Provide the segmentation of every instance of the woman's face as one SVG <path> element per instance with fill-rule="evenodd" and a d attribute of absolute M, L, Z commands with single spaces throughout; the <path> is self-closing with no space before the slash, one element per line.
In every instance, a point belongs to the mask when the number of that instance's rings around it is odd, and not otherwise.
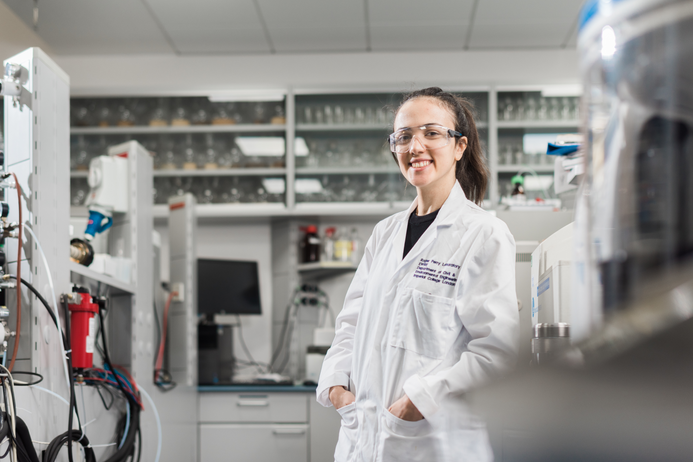
<path fill-rule="evenodd" d="M 415 136 L 408 151 L 397 154 L 400 169 L 405 178 L 420 191 L 429 191 L 433 192 L 439 189 L 447 193 L 455 180 L 455 174 L 456 162 L 461 159 L 467 144 L 467 138 L 450 139 L 448 145 L 435 149 L 428 149 L 421 141 L 422 136 L 415 128 L 413 132 Z M 413 128 L 431 124 L 435 124 L 454 129 L 455 121 L 452 114 L 434 99 L 426 97 L 418 97 L 407 102 L 402 106 L 396 116 L 394 126 L 395 131 L 409 127 Z"/>

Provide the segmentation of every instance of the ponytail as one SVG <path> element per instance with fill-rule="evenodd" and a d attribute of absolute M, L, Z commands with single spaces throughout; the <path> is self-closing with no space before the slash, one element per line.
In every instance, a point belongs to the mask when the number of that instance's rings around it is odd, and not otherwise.
<path fill-rule="evenodd" d="M 450 111 L 455 121 L 454 129 L 467 138 L 467 147 L 461 159 L 456 165 L 456 177 L 467 198 L 480 206 L 483 201 L 487 187 L 489 175 L 474 118 L 474 107 L 472 102 L 467 99 L 442 90 L 437 87 L 431 87 L 406 94 L 396 111 L 395 115 L 407 101 L 420 97 L 434 98 Z M 393 152 L 393 156 L 397 162 L 397 158 Z"/>

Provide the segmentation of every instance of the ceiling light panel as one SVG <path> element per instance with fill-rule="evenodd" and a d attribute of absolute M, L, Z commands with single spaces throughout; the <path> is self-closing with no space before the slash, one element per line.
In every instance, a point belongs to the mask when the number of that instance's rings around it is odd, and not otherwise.
<path fill-rule="evenodd" d="M 62 0 L 38 2 L 39 13 L 37 32 L 39 36 L 49 43 L 55 53 L 64 55 L 77 54 L 128 54 L 169 53 L 173 52 L 164 35 L 141 0 L 120 0 L 116 2 L 110 2 L 87 0 Z M 33 3 L 25 0 L 4 0 L 7 5 L 26 22 L 28 26 L 33 28 Z"/>
<path fill-rule="evenodd" d="M 146 0 L 178 51 L 183 54 L 193 53 L 197 54 L 212 53 L 267 53 L 271 49 L 263 30 L 262 23 L 252 0 L 197 0 L 193 2 L 172 2 L 168 0 Z"/>
<path fill-rule="evenodd" d="M 521 1 L 505 0 L 483 0 L 478 3 L 470 44 L 470 49 L 497 48 L 558 48 L 562 46 L 569 31 L 576 21 L 583 0 L 525 0 Z"/>
<path fill-rule="evenodd" d="M 281 0 L 257 0 L 274 47 L 277 52 L 365 51 L 367 46 L 366 40 L 365 11 L 364 5 L 362 1 L 302 0 L 291 1 Z"/>

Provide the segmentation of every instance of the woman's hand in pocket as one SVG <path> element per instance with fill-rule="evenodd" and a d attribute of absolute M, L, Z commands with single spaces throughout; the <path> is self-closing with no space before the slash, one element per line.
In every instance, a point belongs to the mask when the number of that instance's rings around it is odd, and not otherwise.
<path fill-rule="evenodd" d="M 400 419 L 407 421 L 419 421 L 425 418 L 423 416 L 411 401 L 408 396 L 404 395 L 394 403 L 393 403 L 388 410 L 389 412 Z"/>
<path fill-rule="evenodd" d="M 335 409 L 339 409 L 355 402 L 355 397 L 352 393 L 342 386 L 335 386 L 330 388 L 329 394 L 329 398 Z"/>

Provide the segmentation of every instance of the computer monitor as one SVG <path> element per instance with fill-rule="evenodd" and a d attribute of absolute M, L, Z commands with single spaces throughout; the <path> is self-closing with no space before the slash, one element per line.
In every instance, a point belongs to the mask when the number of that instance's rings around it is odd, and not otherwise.
<path fill-rule="evenodd" d="M 256 261 L 244 261 L 205 259 L 197 259 L 198 285 L 198 314 L 213 316 L 217 314 L 261 314 L 261 308 L 259 284 L 258 265 Z"/>

